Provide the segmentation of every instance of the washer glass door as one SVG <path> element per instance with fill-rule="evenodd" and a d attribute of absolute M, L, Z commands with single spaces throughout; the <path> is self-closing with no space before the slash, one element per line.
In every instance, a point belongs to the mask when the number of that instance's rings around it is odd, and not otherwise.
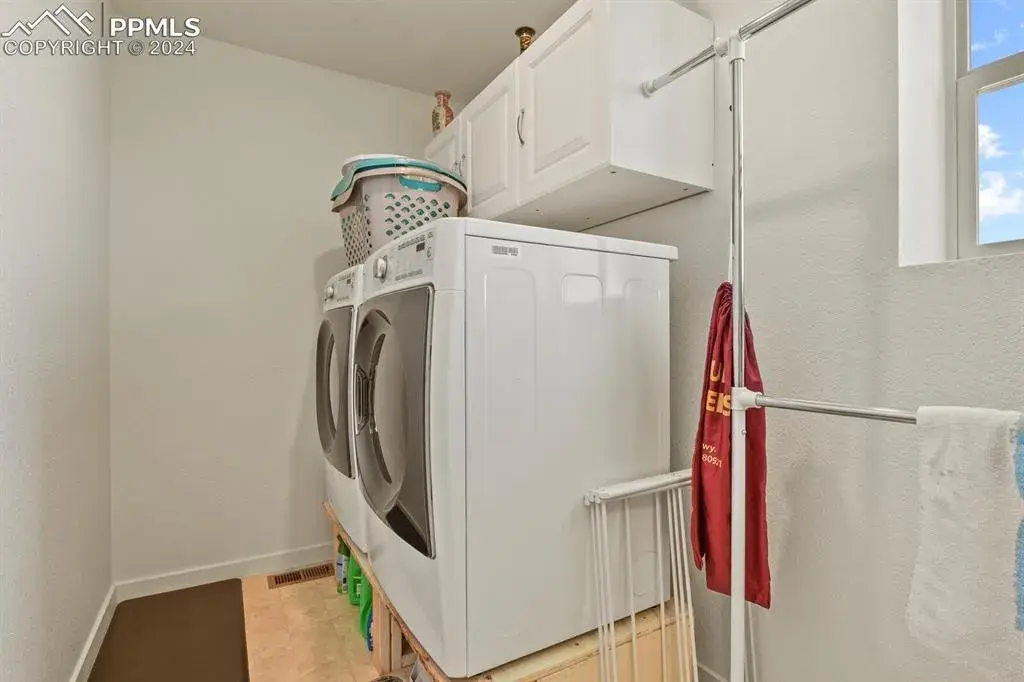
<path fill-rule="evenodd" d="M 372 509 L 400 537 L 425 556 L 433 556 L 430 495 L 429 454 L 427 445 L 428 377 L 432 288 L 419 287 L 381 296 L 367 301 L 361 309 L 354 356 L 356 411 L 359 426 L 355 439 L 356 459 L 363 491 Z"/>
<path fill-rule="evenodd" d="M 318 334 L 316 366 L 316 413 L 319 434 L 324 456 L 340 473 L 349 478 L 354 478 L 353 458 L 350 447 L 349 360 L 353 311 L 353 307 L 341 307 L 326 312 Z"/>

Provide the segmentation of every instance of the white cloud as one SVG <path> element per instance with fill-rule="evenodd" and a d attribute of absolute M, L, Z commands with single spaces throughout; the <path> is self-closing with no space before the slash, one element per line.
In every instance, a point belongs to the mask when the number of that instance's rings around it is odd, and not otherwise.
<path fill-rule="evenodd" d="M 1024 214 L 1024 189 L 1019 187 L 1010 188 L 1004 173 L 991 171 L 981 173 L 979 197 L 979 214 L 981 220 L 992 217 L 997 217 L 1016 214 Z"/>
<path fill-rule="evenodd" d="M 971 48 L 972 52 L 983 51 L 992 48 L 1000 46 L 1005 42 L 1008 37 L 1008 32 L 1004 29 L 1000 29 L 996 31 L 991 40 L 985 40 L 974 43 L 972 43 Z"/>
<path fill-rule="evenodd" d="M 1007 152 L 1001 146 L 1000 136 L 991 126 L 984 124 L 978 124 L 978 145 L 979 153 L 982 158 L 989 159 L 1005 156 Z"/>

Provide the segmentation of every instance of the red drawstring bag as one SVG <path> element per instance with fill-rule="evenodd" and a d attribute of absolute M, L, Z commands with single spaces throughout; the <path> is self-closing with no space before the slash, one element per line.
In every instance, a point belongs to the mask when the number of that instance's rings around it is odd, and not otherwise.
<path fill-rule="evenodd" d="M 731 588 L 731 394 L 733 379 L 732 311 L 732 285 L 726 281 L 718 289 L 711 318 L 699 423 L 693 459 L 691 537 L 698 570 L 707 564 L 706 575 L 708 589 L 729 595 Z M 770 593 L 766 509 L 766 423 L 763 409 L 747 409 L 746 414 L 747 502 L 746 511 L 746 599 L 765 608 L 770 608 Z M 752 392 L 763 392 L 763 385 L 757 363 L 749 319 L 745 319 L 745 384 Z"/>

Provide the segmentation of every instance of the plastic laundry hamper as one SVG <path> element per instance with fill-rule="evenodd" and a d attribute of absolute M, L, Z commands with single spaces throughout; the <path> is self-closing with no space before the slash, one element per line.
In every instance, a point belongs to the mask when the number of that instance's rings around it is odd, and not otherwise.
<path fill-rule="evenodd" d="M 394 155 L 367 155 L 348 159 L 343 167 L 343 177 L 332 192 L 333 212 L 338 212 L 349 266 L 363 263 L 372 251 L 438 218 L 457 216 L 466 203 L 467 195 L 465 184 L 459 176 L 432 163 Z"/>

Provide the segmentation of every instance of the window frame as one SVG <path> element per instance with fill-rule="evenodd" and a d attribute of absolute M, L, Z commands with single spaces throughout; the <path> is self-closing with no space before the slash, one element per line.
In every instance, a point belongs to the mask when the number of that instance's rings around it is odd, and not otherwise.
<path fill-rule="evenodd" d="M 1024 51 L 1006 57 L 974 69 L 970 68 L 971 53 L 970 0 L 950 0 L 950 12 L 955 46 L 953 64 L 953 86 L 952 91 L 955 125 L 951 127 L 953 138 L 950 142 L 955 161 L 951 166 L 951 194 L 957 204 L 953 207 L 949 243 L 950 252 L 958 259 L 1024 252 L 1024 239 L 988 244 L 979 244 L 980 221 L 979 216 L 980 162 L 978 132 L 978 99 L 982 94 L 1024 83 Z"/>

